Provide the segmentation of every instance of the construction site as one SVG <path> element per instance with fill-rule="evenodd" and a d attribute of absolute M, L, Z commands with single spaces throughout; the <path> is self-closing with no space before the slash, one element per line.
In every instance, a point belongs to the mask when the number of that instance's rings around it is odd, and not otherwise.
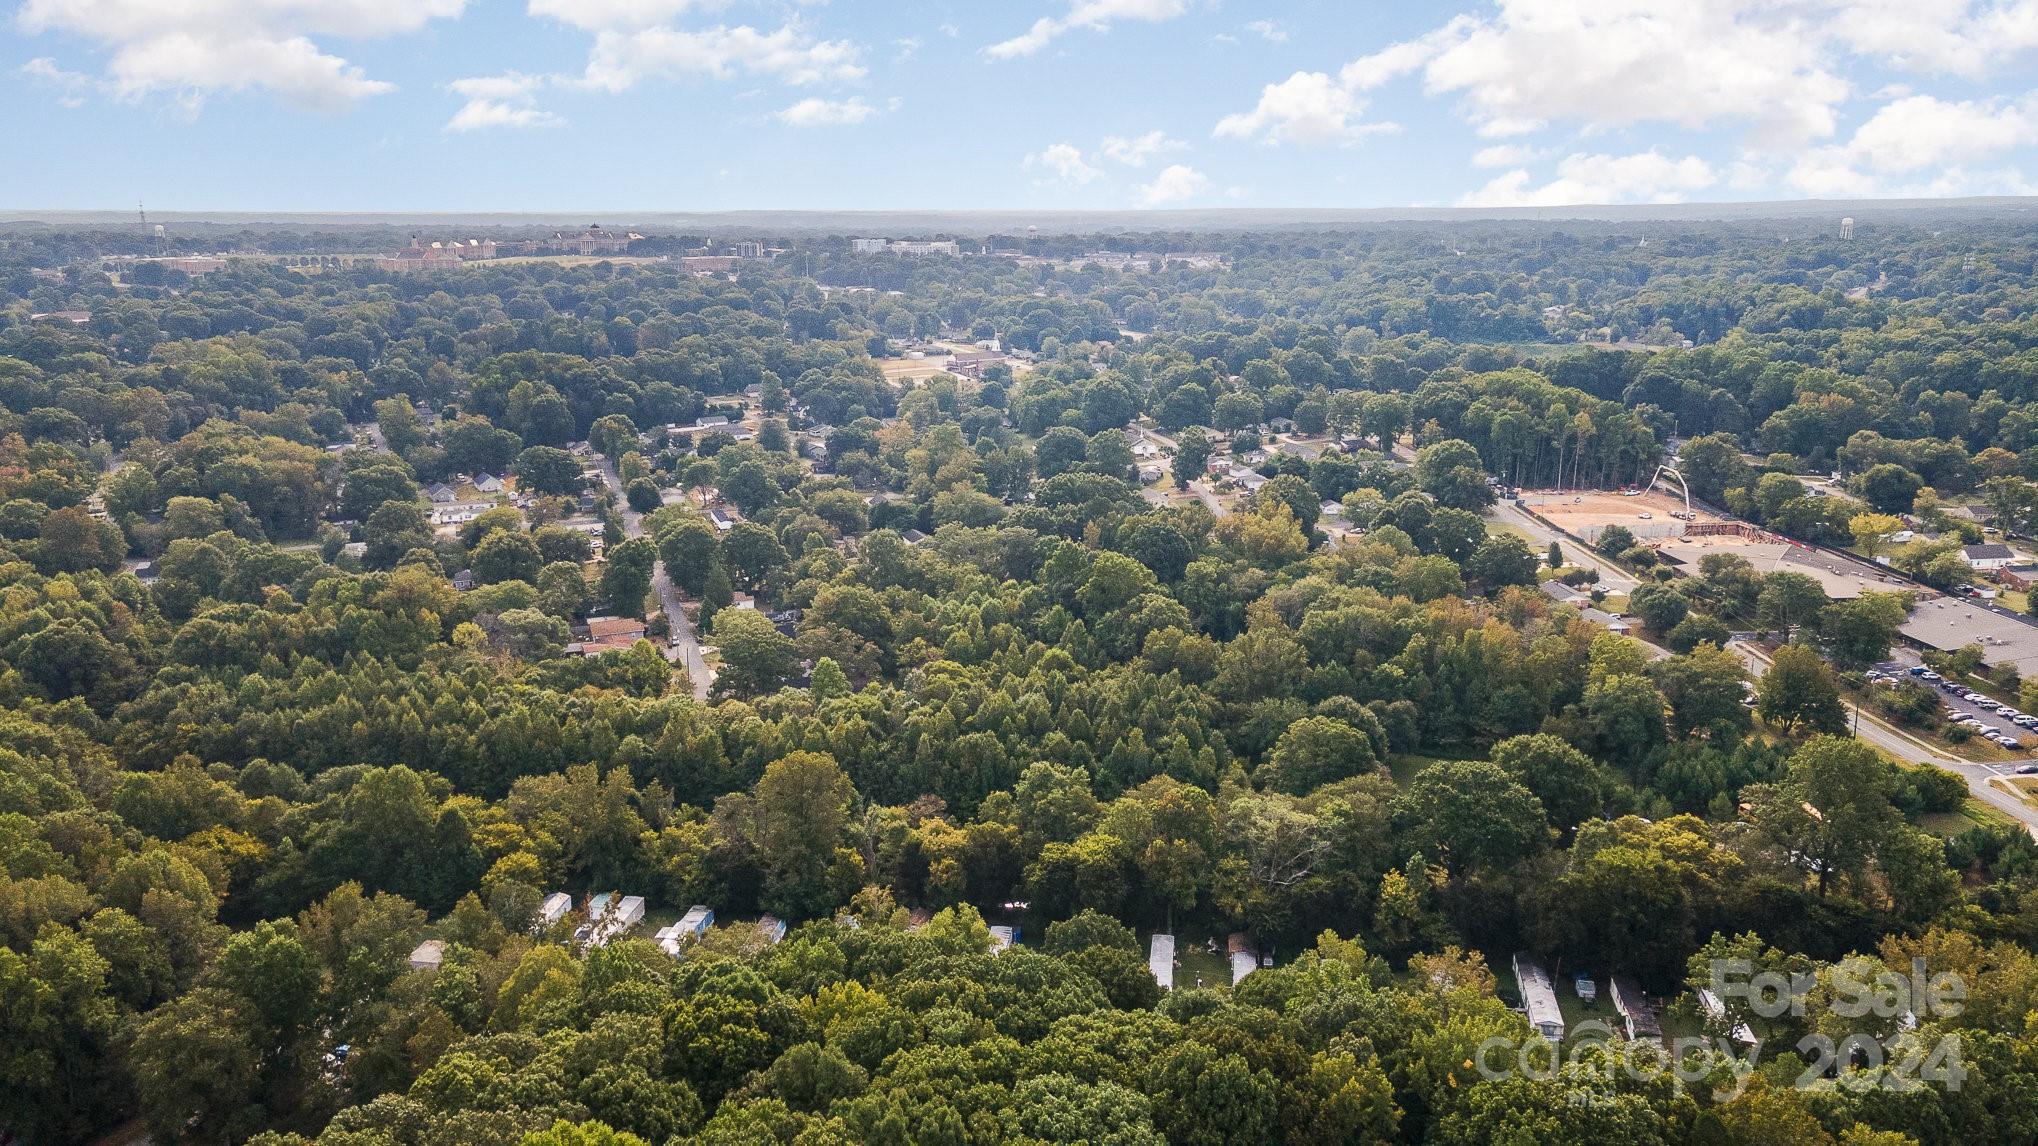
<path fill-rule="evenodd" d="M 1687 507 L 1682 495 L 1659 489 L 1644 491 L 1522 491 L 1521 502 L 1527 509 L 1556 527 L 1595 546 L 1606 529 L 1622 525 L 1639 543 L 1653 548 L 1661 560 L 1685 575 L 1698 576 L 1701 561 L 1710 554 L 1727 554 L 1743 558 L 1759 573 L 1790 571 L 1814 577 L 1831 599 L 1853 599 L 1868 591 L 1887 591 L 1911 587 L 1904 579 L 1878 565 L 1838 553 L 1813 548 L 1742 521 L 1721 516 L 1698 506 Z"/>
<path fill-rule="evenodd" d="M 1693 532 L 1710 532 L 1716 527 L 1742 528 L 1741 523 L 1730 522 L 1701 508 L 1688 508 L 1682 496 L 1657 490 L 1630 492 L 1594 490 L 1564 491 L 1523 491 L 1519 500 L 1527 508 L 1560 529 L 1595 546 L 1601 534 L 1610 526 L 1620 525 L 1639 541 L 1648 542 L 1684 537 Z"/>

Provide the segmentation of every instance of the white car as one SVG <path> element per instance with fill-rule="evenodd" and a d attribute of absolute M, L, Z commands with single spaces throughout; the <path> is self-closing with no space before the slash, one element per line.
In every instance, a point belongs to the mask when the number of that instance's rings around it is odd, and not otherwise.
<path fill-rule="evenodd" d="M 1652 519 L 1653 515 L 1650 511 L 1643 511 L 1637 516 L 1642 520 L 1648 520 Z"/>
<path fill-rule="evenodd" d="M 1979 703 L 1987 698 L 1978 693 L 1970 692 L 1963 695 L 1962 699 L 1971 703 Z"/>

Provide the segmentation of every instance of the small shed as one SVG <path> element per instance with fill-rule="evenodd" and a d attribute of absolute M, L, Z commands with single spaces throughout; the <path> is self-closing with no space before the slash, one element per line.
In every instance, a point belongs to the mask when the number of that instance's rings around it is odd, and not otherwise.
<path fill-rule="evenodd" d="M 443 963 L 444 949 L 444 941 L 439 939 L 429 939 L 420 943 L 409 955 L 409 966 L 414 969 L 429 969 L 436 970 Z"/>
<path fill-rule="evenodd" d="M 756 923 L 757 928 L 767 943 L 775 945 L 785 937 L 788 929 L 786 922 L 770 914 L 765 914 Z"/>
<path fill-rule="evenodd" d="M 991 938 L 990 953 L 994 955 L 1001 954 L 1015 944 L 1020 936 L 1017 927 L 1005 925 L 995 925 L 988 928 Z"/>
<path fill-rule="evenodd" d="M 539 920 L 542 926 L 550 926 L 560 921 L 572 908 L 572 897 L 564 892 L 555 892 L 547 897 L 540 909 Z"/>

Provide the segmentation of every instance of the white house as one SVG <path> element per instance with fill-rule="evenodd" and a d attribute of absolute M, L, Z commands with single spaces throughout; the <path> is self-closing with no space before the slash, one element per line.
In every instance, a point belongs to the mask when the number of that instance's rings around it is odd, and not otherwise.
<path fill-rule="evenodd" d="M 2001 569 L 2016 561 L 2016 554 L 2005 544 L 1989 542 L 1964 546 L 1960 553 L 1969 567 L 1978 571 L 1992 571 Z"/>
<path fill-rule="evenodd" d="M 572 908 L 572 897 L 564 892 L 555 892 L 548 896 L 542 905 L 539 914 L 540 925 L 548 927 L 560 921 Z"/>

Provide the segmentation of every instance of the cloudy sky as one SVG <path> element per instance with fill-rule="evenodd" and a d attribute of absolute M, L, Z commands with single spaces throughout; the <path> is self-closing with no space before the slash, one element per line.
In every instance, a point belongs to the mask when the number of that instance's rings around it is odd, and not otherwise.
<path fill-rule="evenodd" d="M 447 210 L 1495 205 L 2033 193 L 2038 187 L 2038 0 L 1500 0 L 1475 4 L 1293 0 L 24 0 L 0 29 L 0 143 L 10 158 L 0 206 L 106 208 L 143 200 L 161 208 Z"/>

